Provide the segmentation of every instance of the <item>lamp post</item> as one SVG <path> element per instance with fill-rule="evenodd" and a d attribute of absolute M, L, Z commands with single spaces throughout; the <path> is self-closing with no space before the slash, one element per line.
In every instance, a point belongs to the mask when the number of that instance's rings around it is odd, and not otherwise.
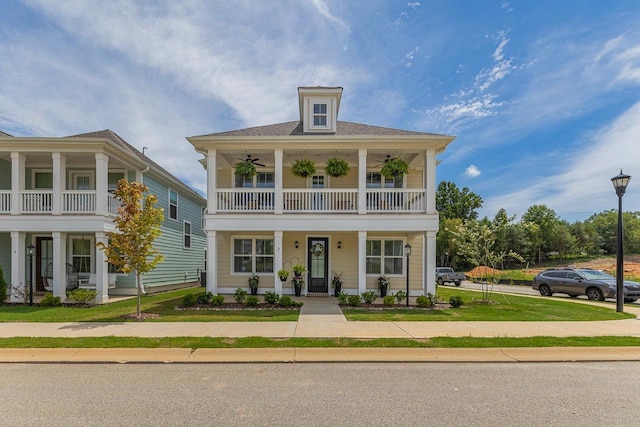
<path fill-rule="evenodd" d="M 27 247 L 27 254 L 29 258 L 29 305 L 33 307 L 33 258 L 35 249 L 34 245 L 30 243 Z"/>
<path fill-rule="evenodd" d="M 409 261 L 411 253 L 411 246 L 408 242 L 404 247 L 404 251 L 406 258 L 406 307 L 409 307 Z"/>
<path fill-rule="evenodd" d="M 617 251 L 616 274 L 616 312 L 623 312 L 624 289 L 623 264 L 623 226 L 622 203 L 622 199 L 631 177 L 629 175 L 623 174 L 621 170 L 619 175 L 612 178 L 611 179 L 618 197 L 618 215 L 617 238 Z"/>

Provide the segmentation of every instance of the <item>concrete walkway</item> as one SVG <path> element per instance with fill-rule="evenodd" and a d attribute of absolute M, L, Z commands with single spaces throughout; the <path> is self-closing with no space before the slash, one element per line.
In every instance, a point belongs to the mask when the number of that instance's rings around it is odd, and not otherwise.
<path fill-rule="evenodd" d="M 621 320 L 585 322 L 479 322 L 475 321 L 427 322 L 348 322 L 338 306 L 335 298 L 299 298 L 305 302 L 297 322 L 111 322 L 37 323 L 0 323 L 0 338 L 15 337 L 100 337 L 107 336 L 130 337 L 240 337 L 259 336 L 273 338 L 307 337 L 312 338 L 410 338 L 419 339 L 445 336 L 454 337 L 611 336 L 640 336 L 640 320 L 636 318 Z M 556 348 L 524 349 L 520 348 L 476 349 L 330 348 L 303 349 L 299 348 L 273 349 L 136 349 L 0 349 L 0 362 L 40 362 L 53 361 L 76 362 L 206 362 L 250 362 L 353 361 L 475 361 L 640 360 L 640 347 L 608 348 Z M 625 307 L 625 311 L 640 315 L 640 307 Z"/>

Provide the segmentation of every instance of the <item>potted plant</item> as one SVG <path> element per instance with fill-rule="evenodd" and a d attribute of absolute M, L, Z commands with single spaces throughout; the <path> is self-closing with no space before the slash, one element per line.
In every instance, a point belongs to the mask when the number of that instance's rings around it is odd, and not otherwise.
<path fill-rule="evenodd" d="M 248 283 L 251 291 L 251 295 L 257 295 L 259 280 L 259 276 L 254 273 L 252 273 L 248 280 Z"/>
<path fill-rule="evenodd" d="M 349 165 L 345 160 L 340 158 L 335 157 L 328 160 L 326 164 L 325 171 L 326 174 L 332 177 L 341 177 L 347 175 L 350 169 Z"/>
<path fill-rule="evenodd" d="M 288 278 L 290 273 L 288 270 L 284 269 L 280 269 L 277 273 L 279 277 L 282 282 L 286 282 Z"/>
<path fill-rule="evenodd" d="M 408 173 L 408 164 L 403 159 L 397 158 L 389 158 L 385 160 L 385 161 L 380 173 L 383 176 L 388 179 L 392 179 L 396 177 L 401 177 Z"/>
<path fill-rule="evenodd" d="M 390 282 L 389 278 L 385 275 L 383 275 L 378 278 L 378 283 L 380 294 L 381 297 L 385 297 L 387 294 L 388 289 L 390 285 Z"/>
<path fill-rule="evenodd" d="M 338 273 L 340 274 L 334 272 L 332 275 L 332 279 L 331 280 L 332 286 L 334 289 L 334 296 L 338 297 L 341 291 L 341 287 L 343 283 L 343 281 L 341 277 L 342 273 Z"/>
<path fill-rule="evenodd" d="M 308 159 L 299 159 L 301 160 L 296 160 L 292 166 L 292 173 L 296 176 L 305 178 L 314 175 L 316 171 L 315 164 L 314 162 Z"/>
<path fill-rule="evenodd" d="M 234 165 L 235 169 L 235 174 L 240 176 L 249 177 L 254 177 L 257 173 L 256 166 L 251 160 L 247 159 L 239 162 Z"/>
<path fill-rule="evenodd" d="M 296 263 L 292 268 L 294 275 L 292 279 L 292 284 L 293 282 L 294 288 L 295 296 L 301 296 L 301 291 L 304 286 L 304 280 L 302 276 L 307 270 L 305 265 L 301 263 Z"/>

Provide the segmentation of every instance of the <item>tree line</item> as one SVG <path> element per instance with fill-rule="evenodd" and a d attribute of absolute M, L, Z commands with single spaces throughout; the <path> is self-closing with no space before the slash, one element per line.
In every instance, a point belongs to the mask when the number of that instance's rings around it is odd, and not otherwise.
<path fill-rule="evenodd" d="M 616 253 L 617 231 L 617 210 L 613 209 L 593 214 L 584 221 L 568 222 L 559 218 L 555 211 L 544 204 L 530 206 L 517 222 L 515 215 L 509 215 L 505 209 L 500 209 L 493 219 L 486 217 L 478 220 L 478 209 L 482 208 L 483 199 L 466 187 L 459 189 L 454 182 L 441 181 L 436 191 L 436 207 L 440 215 L 440 230 L 437 237 L 437 252 L 438 264 L 462 269 L 479 264 L 462 245 L 462 242 L 474 238 L 481 229 L 491 236 L 487 249 L 495 254 L 505 254 L 500 259 L 501 269 L 522 265 L 522 261 L 532 266 L 540 264 L 552 258 L 562 259 L 592 256 L 611 255 Z M 623 212 L 624 253 L 640 253 L 640 212 Z M 514 257 L 507 254 L 519 254 Z"/>

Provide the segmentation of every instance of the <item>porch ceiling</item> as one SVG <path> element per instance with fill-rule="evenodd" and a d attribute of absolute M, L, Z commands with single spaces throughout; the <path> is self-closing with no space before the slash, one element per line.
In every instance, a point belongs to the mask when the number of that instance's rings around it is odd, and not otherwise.
<path fill-rule="evenodd" d="M 353 167 L 358 166 L 358 150 L 309 151 L 311 150 L 286 150 L 283 154 L 283 162 L 285 166 L 289 166 L 299 159 L 306 158 L 314 161 L 317 165 L 321 165 L 327 162 L 330 158 L 335 157 L 341 158 L 345 160 Z M 400 158 L 404 160 L 412 167 L 420 167 L 424 165 L 424 156 L 420 156 L 418 152 L 403 152 L 398 150 L 376 151 L 370 150 L 367 154 L 367 167 L 380 167 L 389 156 L 393 158 Z M 232 152 L 221 152 L 219 158 L 223 159 L 227 166 L 232 166 L 236 163 L 245 159 L 250 155 L 252 159 L 256 159 L 258 163 L 265 165 L 266 168 L 275 168 L 275 158 L 272 150 L 251 150 L 250 149 Z"/>

